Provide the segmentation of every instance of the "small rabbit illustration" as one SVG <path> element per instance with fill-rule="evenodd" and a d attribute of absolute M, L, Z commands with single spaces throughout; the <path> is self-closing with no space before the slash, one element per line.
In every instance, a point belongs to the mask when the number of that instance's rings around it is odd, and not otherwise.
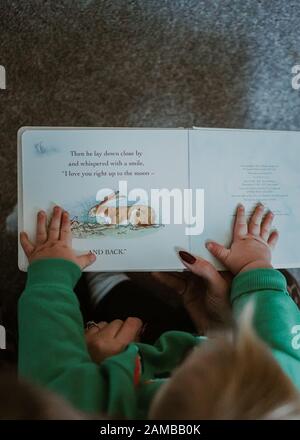
<path fill-rule="evenodd" d="M 129 225 L 146 227 L 155 224 L 155 212 L 151 207 L 145 204 L 141 203 L 132 204 L 131 206 L 128 205 L 126 196 L 120 196 L 119 191 L 116 191 L 106 195 L 100 203 L 94 206 L 89 210 L 88 215 L 91 217 L 96 217 L 97 223 L 109 225 Z"/>

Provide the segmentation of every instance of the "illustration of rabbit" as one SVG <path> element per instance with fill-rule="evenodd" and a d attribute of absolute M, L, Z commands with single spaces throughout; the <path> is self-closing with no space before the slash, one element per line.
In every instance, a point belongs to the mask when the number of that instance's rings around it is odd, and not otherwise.
<path fill-rule="evenodd" d="M 96 217 L 97 223 L 109 225 L 126 225 L 141 226 L 145 227 L 155 225 L 155 211 L 149 206 L 140 202 L 129 206 L 125 196 L 120 196 L 119 191 L 111 193 L 104 197 L 100 203 L 94 206 L 89 210 L 88 215 L 91 217 Z"/>

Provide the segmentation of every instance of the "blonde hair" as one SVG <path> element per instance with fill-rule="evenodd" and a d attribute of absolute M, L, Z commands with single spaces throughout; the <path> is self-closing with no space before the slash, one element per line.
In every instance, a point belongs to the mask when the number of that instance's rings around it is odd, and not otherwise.
<path fill-rule="evenodd" d="M 255 334 L 251 326 L 248 312 L 244 317 L 238 332 L 214 337 L 195 349 L 188 359 L 174 373 L 167 384 L 162 387 L 157 394 L 151 406 L 150 413 L 150 419 L 279 419 L 287 419 L 300 418 L 300 401 L 298 392 L 290 380 L 273 357 L 271 352 L 268 348 Z"/>

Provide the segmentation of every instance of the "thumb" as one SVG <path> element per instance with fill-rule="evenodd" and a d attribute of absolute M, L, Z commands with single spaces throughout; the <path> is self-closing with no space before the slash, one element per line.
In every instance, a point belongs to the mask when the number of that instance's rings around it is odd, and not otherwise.
<path fill-rule="evenodd" d="M 135 341 L 138 337 L 140 333 L 143 326 L 143 322 L 138 318 L 132 317 L 128 317 L 117 334 L 116 337 L 120 342 L 126 345 L 127 345 L 131 342 Z"/>
<path fill-rule="evenodd" d="M 226 265 L 226 260 L 228 257 L 230 253 L 230 250 L 219 244 L 215 242 L 207 242 L 206 245 L 206 247 L 215 258 L 219 260 L 222 264 Z"/>
<path fill-rule="evenodd" d="M 79 265 L 81 269 L 83 269 L 89 266 L 95 262 L 96 260 L 96 256 L 92 252 L 88 252 L 90 253 L 82 255 L 78 257 L 77 256 L 78 265 Z"/>

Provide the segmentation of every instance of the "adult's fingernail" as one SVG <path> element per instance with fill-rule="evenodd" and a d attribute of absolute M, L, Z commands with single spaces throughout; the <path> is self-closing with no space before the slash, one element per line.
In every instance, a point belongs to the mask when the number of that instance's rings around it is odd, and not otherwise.
<path fill-rule="evenodd" d="M 179 251 L 179 255 L 182 260 L 189 264 L 194 264 L 196 262 L 196 258 L 192 255 L 189 253 L 185 251 Z"/>

